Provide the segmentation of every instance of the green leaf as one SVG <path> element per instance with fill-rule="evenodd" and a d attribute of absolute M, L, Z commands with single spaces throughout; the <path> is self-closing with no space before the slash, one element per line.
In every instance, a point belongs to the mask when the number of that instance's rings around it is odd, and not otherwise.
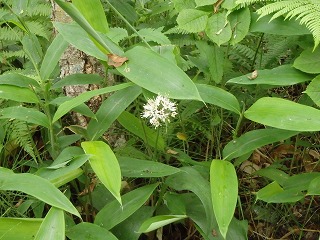
<path fill-rule="evenodd" d="M 0 218 L 0 235 L 1 239 L 6 240 L 11 240 L 15 239 L 24 240 L 34 240 L 34 236 L 35 236 L 43 220 L 44 219 L 34 218 Z"/>
<path fill-rule="evenodd" d="M 67 198 L 64 194 L 59 191 L 54 185 L 47 180 L 33 174 L 27 173 L 16 174 L 9 170 L 4 168 L 0 167 L 0 190 L 20 191 L 30 195 L 48 204 L 66 211 L 71 213 L 79 217 L 81 217 L 77 210 Z"/>
<path fill-rule="evenodd" d="M 93 113 L 89 107 L 89 106 L 84 103 L 83 103 L 72 109 L 72 110 L 79 113 L 83 115 L 91 118 L 95 118 L 95 114 Z M 64 102 L 69 101 L 73 99 L 72 97 L 64 96 L 60 96 L 62 97 L 57 97 L 50 102 L 51 105 L 58 105 L 58 106 L 64 103 Z"/>
<path fill-rule="evenodd" d="M 232 35 L 231 27 L 226 18 L 226 15 L 222 13 L 218 13 L 211 16 L 208 20 L 208 22 L 205 31 L 207 35 L 210 39 L 211 40 L 219 46 L 229 41 Z"/>
<path fill-rule="evenodd" d="M 288 190 L 284 190 L 277 182 L 273 182 L 258 191 L 257 196 L 257 200 L 261 200 L 266 202 L 269 203 L 287 203 L 296 202 L 302 199 L 304 196 L 302 193 L 294 189 Z"/>
<path fill-rule="evenodd" d="M 141 87 L 134 85 L 116 92 L 102 103 L 99 109 L 96 113 L 96 119 L 91 119 L 88 125 L 87 130 L 88 135 L 90 140 L 96 140 L 104 134 L 104 133 L 126 108 L 141 94 Z"/>
<path fill-rule="evenodd" d="M 125 17 L 128 21 L 133 23 L 137 21 L 139 18 L 139 17 L 136 10 L 135 9 L 132 5 L 133 3 L 129 1 L 128 1 L 109 0 L 108 0 L 115 9 L 121 13 L 121 15 Z"/>
<path fill-rule="evenodd" d="M 129 217 L 136 211 L 146 202 L 153 192 L 158 185 L 159 184 L 150 184 L 152 185 L 147 185 L 143 187 L 138 188 L 122 196 L 122 206 L 120 206 L 118 202 L 114 200 L 106 205 L 100 210 L 96 216 L 94 223 L 108 230 L 112 228 Z"/>
<path fill-rule="evenodd" d="M 152 147 L 156 148 L 159 150 L 164 151 L 165 147 L 165 142 L 163 138 L 157 130 L 149 128 L 144 124 L 143 120 L 136 117 L 132 114 L 126 111 L 125 111 L 121 113 L 117 119 L 120 124 L 126 129 L 130 132 L 141 138 L 144 142 Z"/>
<path fill-rule="evenodd" d="M 296 58 L 293 65 L 295 68 L 307 73 L 316 74 L 320 73 L 320 48 L 316 48 L 313 52 L 313 50 L 314 49 L 310 48 L 305 50 L 300 54 L 300 56 Z"/>
<path fill-rule="evenodd" d="M 241 114 L 239 102 L 238 101 L 234 95 L 220 88 L 204 84 L 196 84 L 197 87 L 201 97 L 202 98 L 204 102 L 218 106 L 225 109 L 229 110 L 238 114 Z"/>
<path fill-rule="evenodd" d="M 228 10 L 231 10 L 237 6 L 236 0 L 225 0 L 223 1 L 222 2 L 221 7 Z"/>
<path fill-rule="evenodd" d="M 226 237 L 229 225 L 233 217 L 237 201 L 238 193 L 238 181 L 237 177 L 236 172 L 233 165 L 229 162 L 220 160 L 213 160 L 211 164 L 210 171 L 210 179 L 211 195 L 213 208 L 218 225 L 221 233 L 224 238 Z"/>
<path fill-rule="evenodd" d="M 81 145 L 85 152 L 85 153 L 90 155 L 89 160 L 91 166 L 93 170 L 99 179 L 117 200 L 121 205 L 121 198 L 120 194 L 121 186 L 121 173 L 119 164 L 117 159 L 110 147 L 106 143 L 99 141 L 88 141 L 86 142 L 82 142 Z"/>
<path fill-rule="evenodd" d="M 87 32 L 76 23 L 70 23 L 54 22 L 53 24 L 54 26 L 67 42 L 68 42 L 78 49 L 84 52 L 88 55 L 90 55 L 104 61 L 107 61 L 107 55 L 97 47 L 88 35 Z"/>
<path fill-rule="evenodd" d="M 34 92 L 28 88 L 24 88 L 16 86 L 10 85 L 0 85 L 0 99 L 4 99 L 16 101 L 20 102 L 33 103 L 39 103 L 39 100 Z"/>
<path fill-rule="evenodd" d="M 109 38 L 107 36 L 101 37 L 101 34 L 95 30 L 72 3 L 61 1 L 63 0 L 55 0 L 58 5 L 70 16 L 94 39 L 94 42 L 99 49 L 103 52 L 107 54 L 108 53 L 112 53 L 120 56 L 123 54 L 123 50 L 117 45 Z"/>
<path fill-rule="evenodd" d="M 26 35 L 23 37 L 21 42 L 24 50 L 31 60 L 32 60 L 33 64 L 39 64 L 42 58 L 43 54 L 42 49 L 40 43 L 38 39 L 34 34 L 28 33 L 28 35 Z"/>
<path fill-rule="evenodd" d="M 282 185 L 286 182 L 285 181 L 289 178 L 289 175 L 285 173 L 285 172 L 275 168 L 271 166 L 270 167 L 264 168 L 259 170 L 255 172 L 254 171 L 254 175 L 263 176 L 277 182 Z"/>
<path fill-rule="evenodd" d="M 158 44 L 163 45 L 171 44 L 171 43 L 167 36 L 161 32 L 163 28 L 164 27 L 161 27 L 157 29 L 151 28 L 144 28 L 138 31 L 140 37 L 143 37 L 146 41 L 150 41 L 158 43 Z M 135 36 L 136 36 L 136 34 L 132 35 Z"/>
<path fill-rule="evenodd" d="M 134 178 L 145 177 L 163 177 L 174 174 L 180 171 L 180 169 L 161 163 L 148 160 L 144 160 L 136 159 L 129 157 L 120 157 L 122 156 L 118 157 L 120 168 L 123 176 L 128 177 Z"/>
<path fill-rule="evenodd" d="M 260 129 L 258 130 L 253 130 L 244 134 L 238 138 L 231 141 L 227 144 L 223 150 L 223 156 L 225 160 L 230 160 L 246 154 L 258 148 L 268 144 L 284 140 L 289 138 L 299 133 L 297 132 L 278 129 Z"/>
<path fill-rule="evenodd" d="M 38 82 L 32 78 L 16 73 L 7 73 L 9 74 L 4 74 L 0 75 L 0 84 L 9 85 L 15 86 L 22 87 L 26 88 L 32 86 L 39 86 Z"/>
<path fill-rule="evenodd" d="M 49 128 L 49 121 L 46 115 L 43 113 L 33 108 L 28 108 L 20 106 L 16 106 L 14 107 L 10 107 L 1 109 L 0 112 L 0 119 L 5 119 L 10 118 L 17 119 L 42 126 Z"/>
<path fill-rule="evenodd" d="M 192 167 L 183 167 L 179 169 L 182 170 L 181 171 L 168 177 L 165 182 L 168 186 L 178 191 L 182 191 L 186 190 L 191 191 L 196 194 L 201 201 L 203 207 L 205 211 L 206 219 L 206 224 L 207 225 L 203 226 L 205 232 L 209 235 L 213 228 L 217 229 L 218 228 L 213 211 L 210 190 L 210 185 L 208 181 L 197 171 Z"/>
<path fill-rule="evenodd" d="M 232 11 L 230 15 L 228 17 L 230 22 L 231 28 L 233 32 L 232 37 L 229 42 L 233 45 L 234 45 L 244 39 L 247 34 L 248 34 L 251 21 L 251 16 L 249 8 L 244 8 L 234 11 Z"/>
<path fill-rule="evenodd" d="M 196 6 L 197 7 L 209 5 L 212 5 L 218 1 L 219 0 L 195 0 Z"/>
<path fill-rule="evenodd" d="M 158 215 L 160 216 L 155 216 L 146 220 L 147 221 L 143 222 L 138 232 L 142 232 L 144 233 L 152 231 L 169 224 L 187 218 L 187 216 L 185 215 Z"/>
<path fill-rule="evenodd" d="M 225 62 L 224 53 L 217 45 L 211 46 L 213 45 L 209 45 L 206 41 L 199 41 L 195 44 L 199 50 L 199 55 L 200 59 L 199 60 L 204 63 L 208 65 L 204 67 L 209 69 L 210 78 L 214 80 L 214 82 L 219 83 L 221 82 L 224 72 L 224 64 L 220 64 Z M 204 71 L 206 71 L 207 72 L 205 68 Z"/>
<path fill-rule="evenodd" d="M 101 2 L 101 0 L 92 0 L 88 1 L 82 0 L 73 0 L 72 2 L 85 18 L 92 27 L 97 31 L 98 31 L 102 33 L 107 33 L 109 29 L 108 23 L 107 21 L 105 12 Z"/>
<path fill-rule="evenodd" d="M 284 99 L 267 97 L 265 97 L 260 99 L 251 106 L 244 114 L 246 118 L 251 120 L 265 125 L 287 130 L 298 131 L 320 131 L 320 110 Z"/>
<path fill-rule="evenodd" d="M 170 61 L 153 51 L 147 48 L 138 46 L 127 51 L 125 55 L 130 60 L 117 69 L 120 73 L 131 81 L 140 86 L 154 93 L 163 95 L 169 98 L 180 99 L 185 99 L 202 100 L 195 85 L 189 77 L 177 66 Z"/>
<path fill-rule="evenodd" d="M 104 79 L 100 76 L 97 74 L 88 74 L 76 73 L 67 76 L 55 83 L 51 88 L 52 89 L 57 89 L 61 88 L 65 86 L 75 85 L 90 84 L 100 84 L 102 83 Z"/>
<path fill-rule="evenodd" d="M 53 207 L 51 207 L 51 208 L 44 219 L 35 237 L 35 240 L 64 240 L 65 238 L 65 223 L 64 214 L 63 210 Z"/>
<path fill-rule="evenodd" d="M 320 195 L 320 176 L 316 178 L 311 181 L 308 188 L 307 195 Z"/>
<path fill-rule="evenodd" d="M 191 9 L 196 7 L 195 1 L 193 0 L 173 0 L 174 6 L 176 10 L 177 11 L 179 12 L 183 10 L 184 9 Z"/>
<path fill-rule="evenodd" d="M 72 227 L 68 230 L 66 234 L 69 239 L 74 240 L 117 240 L 117 238 L 109 231 L 95 224 L 87 222 L 83 222 L 81 223 L 76 225 Z"/>
<path fill-rule="evenodd" d="M 132 84 L 130 83 L 125 83 L 114 86 L 112 86 L 99 89 L 86 92 L 83 93 L 72 99 L 61 104 L 58 108 L 56 112 L 53 117 L 52 122 L 54 122 L 61 118 L 63 115 L 67 113 L 72 109 L 87 101 L 91 98 L 95 96 L 111 92 L 116 91 L 132 86 Z"/>
<path fill-rule="evenodd" d="M 250 80 L 251 74 L 249 74 L 234 78 L 226 82 L 229 84 L 241 84 L 245 85 L 262 84 L 274 86 L 288 86 L 312 80 L 312 76 L 301 72 L 295 69 L 290 65 L 282 65 L 284 66 L 280 66 L 273 69 L 258 70 L 258 77 L 254 79 Z"/>
<path fill-rule="evenodd" d="M 208 12 L 205 12 L 200 10 L 192 9 L 185 9 L 178 13 L 177 21 L 179 28 L 191 33 L 197 33 L 205 30 L 208 18 Z"/>
<path fill-rule="evenodd" d="M 283 188 L 286 190 L 290 190 L 298 192 L 302 191 L 306 191 L 309 187 L 311 182 L 315 179 L 319 177 L 320 177 L 320 173 L 318 172 L 311 172 L 307 173 L 297 174 L 289 177 L 289 178 L 285 180 L 283 184 Z"/>
<path fill-rule="evenodd" d="M 252 18 L 250 28 L 250 32 L 258 32 L 270 34 L 280 35 L 285 36 L 306 35 L 311 34 L 311 32 L 303 25 L 299 24 L 299 22 L 294 19 L 286 20 L 284 20 L 284 17 L 279 17 L 270 21 L 272 17 L 272 15 L 268 16 L 266 16 L 258 20 L 259 15 L 255 13 L 251 13 Z"/>
<path fill-rule="evenodd" d="M 142 223 L 147 219 L 153 216 L 154 208 L 150 206 L 142 206 L 142 207 L 138 209 L 138 210 L 125 220 L 122 222 L 116 225 L 112 230 L 112 231 L 116 237 L 117 236 L 121 239 L 123 239 L 138 240 L 140 235 L 142 234 L 138 232 L 138 231 Z"/>
<path fill-rule="evenodd" d="M 58 34 L 51 43 L 47 50 L 41 65 L 40 72 L 40 76 L 42 80 L 48 80 L 50 76 L 59 61 L 61 56 L 65 50 L 67 48 L 68 44 L 63 38 L 61 34 Z"/>
<path fill-rule="evenodd" d="M 305 91 L 303 92 L 305 93 L 311 98 L 318 107 L 320 107 L 320 75 L 319 75 L 313 79 L 307 87 Z"/>

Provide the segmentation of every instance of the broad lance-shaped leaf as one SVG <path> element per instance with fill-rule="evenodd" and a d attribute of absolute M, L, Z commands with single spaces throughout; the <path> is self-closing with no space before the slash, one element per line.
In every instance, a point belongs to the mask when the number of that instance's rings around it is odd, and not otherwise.
<path fill-rule="evenodd" d="M 10 107 L 1 109 L 0 112 L 0 119 L 8 119 L 14 118 L 12 119 L 17 119 L 42 126 L 49 128 L 50 124 L 49 123 L 48 117 L 43 113 L 39 111 L 34 108 L 28 108 L 20 106 L 16 106 L 14 107 Z"/>
<path fill-rule="evenodd" d="M 160 94 L 169 97 L 167 98 L 182 99 L 190 99 L 202 101 L 198 91 L 195 85 L 186 73 L 185 73 L 176 65 L 167 59 L 148 48 L 137 46 L 126 52 L 125 55 L 129 59 L 127 62 L 117 69 L 121 74 L 136 84 L 156 94 Z"/>
<path fill-rule="evenodd" d="M 4 236 L 6 237 L 2 239 L 12 240 L 10 239 L 29 240 L 34 240 L 34 236 L 35 236 L 43 220 L 44 219 L 36 218 L 15 218 L 3 217 L 5 218 L 0 217 L 0 236 Z"/>
<path fill-rule="evenodd" d="M 122 196 L 122 202 L 123 202 L 122 206 L 115 200 L 107 204 L 100 210 L 96 216 L 94 223 L 103 227 L 108 230 L 112 229 L 115 226 L 126 219 L 139 209 L 149 198 L 155 189 L 159 184 L 152 184 L 141 187 L 129 192 Z"/>
<path fill-rule="evenodd" d="M 138 232 L 144 232 L 142 233 L 150 232 L 164 226 L 174 222 L 179 221 L 188 217 L 185 215 L 158 215 L 160 216 L 155 216 L 146 220 L 141 226 Z"/>
<path fill-rule="evenodd" d="M 106 37 L 102 38 L 98 31 L 95 30 L 85 18 L 73 4 L 68 2 L 65 2 L 61 0 L 55 0 L 56 3 L 69 15 L 94 39 L 94 42 L 99 49 L 103 52 L 107 54 L 108 53 L 112 53 L 120 56 L 123 54 L 123 50 L 109 38 L 105 36 Z"/>
<path fill-rule="evenodd" d="M 89 55 L 93 56 L 100 60 L 107 61 L 107 55 L 96 46 L 90 37 L 84 29 L 80 27 L 77 23 L 74 22 L 70 23 L 54 22 L 53 24 L 55 28 L 59 31 L 59 33 L 63 36 L 64 40 L 73 45 L 73 46 Z"/>
<path fill-rule="evenodd" d="M 251 106 L 244 114 L 246 118 L 251 120 L 265 125 L 287 130 L 298 131 L 320 131 L 320 110 L 316 109 L 312 107 L 296 103 L 285 99 L 266 97 L 260 99 Z"/>
<path fill-rule="evenodd" d="M 229 160 L 243 155 L 258 148 L 271 143 L 281 141 L 289 138 L 299 133 L 299 132 L 283 130 L 281 129 L 258 129 L 260 130 L 255 130 L 248 132 L 244 134 L 238 138 L 231 141 L 227 144 L 223 150 L 223 156 L 225 160 Z"/>
<path fill-rule="evenodd" d="M 1 83 L 0 88 L 0 99 L 13 100 L 13 101 L 31 103 L 37 103 L 40 101 L 39 100 L 36 95 L 32 90 L 28 88 L 24 88 L 16 86 L 10 85 L 2 85 Z"/>
<path fill-rule="evenodd" d="M 229 162 L 220 160 L 213 160 L 211 164 L 210 171 L 210 178 L 211 196 L 214 213 L 221 233 L 224 238 L 226 238 L 227 231 L 230 223 L 233 217 L 237 201 L 238 193 L 238 181 L 237 177 L 236 172 L 233 165 Z"/>
<path fill-rule="evenodd" d="M 85 92 L 74 98 L 61 104 L 58 108 L 53 118 L 52 122 L 56 121 L 65 114 L 67 113 L 72 109 L 87 101 L 91 98 L 95 96 L 115 91 L 126 88 L 133 85 L 131 84 L 133 83 L 124 83 L 115 86 L 107 87 L 87 92 Z"/>
<path fill-rule="evenodd" d="M 28 88 L 26 87 L 34 86 L 39 87 L 39 85 L 37 81 L 32 78 L 16 73 L 7 73 L 9 74 L 4 74 L 0 75 L 0 85 L 4 84 L 5 85 L 10 85 Z"/>
<path fill-rule="evenodd" d="M 316 74 L 320 73 L 320 48 L 316 48 L 313 52 L 313 49 L 309 48 L 311 49 L 307 49 L 302 52 L 299 57 L 297 57 L 295 61 L 293 66 L 298 69 L 304 72 L 315 74 Z"/>
<path fill-rule="evenodd" d="M 306 93 L 314 102 L 319 108 L 320 106 L 320 75 L 319 75 L 315 77 L 307 87 L 304 93 Z"/>
<path fill-rule="evenodd" d="M 83 222 L 81 223 L 76 225 L 68 229 L 66 233 L 67 237 L 72 240 L 119 240 L 112 233 L 104 228 L 92 223 L 87 222 Z"/>
<path fill-rule="evenodd" d="M 73 0 L 72 2 L 85 18 L 94 29 L 102 33 L 107 33 L 109 30 L 108 22 L 107 21 L 106 16 L 101 0 L 92 0 L 88 1 L 78 0 Z"/>
<path fill-rule="evenodd" d="M 165 183 L 170 187 L 178 191 L 186 190 L 191 191 L 196 194 L 201 201 L 203 207 L 205 211 L 206 219 L 205 224 L 202 229 L 207 235 L 211 234 L 213 228 L 217 229 L 218 227 L 213 211 L 211 198 L 210 191 L 210 184 L 195 168 L 191 167 L 182 167 L 178 173 L 171 175 L 167 178 Z"/>
<path fill-rule="evenodd" d="M 140 95 L 142 90 L 139 86 L 135 85 L 116 92 L 111 96 L 106 99 L 101 105 L 99 109 L 96 113 L 96 118 L 90 121 L 87 127 L 87 134 L 90 140 L 96 140 L 104 134 L 104 133 L 126 108 Z M 126 83 L 129 84 L 131 83 Z"/>
<path fill-rule="evenodd" d="M 42 223 L 35 237 L 35 240 L 64 240 L 65 238 L 65 223 L 64 214 L 63 210 L 53 207 L 52 207 L 47 214 Z"/>
<path fill-rule="evenodd" d="M 201 96 L 204 102 L 212 104 L 239 114 L 241 114 L 239 102 L 238 101 L 234 95 L 220 88 L 204 84 L 196 84 L 196 85 Z"/>
<path fill-rule="evenodd" d="M 147 127 L 145 123 L 140 119 L 136 117 L 132 114 L 126 111 L 125 111 L 121 113 L 121 114 L 117 119 L 120 124 L 126 129 L 130 132 L 141 138 L 144 142 L 152 147 L 156 148 L 159 150 L 164 151 L 165 147 L 165 142 L 162 136 L 157 131 L 157 130 Z"/>
<path fill-rule="evenodd" d="M 86 142 L 82 142 L 81 145 L 85 152 L 85 153 L 90 155 L 89 160 L 91 166 L 93 170 L 99 179 L 117 200 L 121 205 L 121 198 L 120 194 L 121 186 L 121 173 L 119 164 L 117 159 L 110 147 L 106 143 L 99 141 L 88 141 Z"/>
<path fill-rule="evenodd" d="M 166 176 L 171 175 L 180 171 L 180 169 L 178 168 L 173 167 L 169 165 L 158 162 L 147 160 L 142 160 L 129 157 L 120 157 L 122 156 L 118 157 L 119 163 L 121 170 L 123 176 L 128 177 L 135 178 L 148 177 L 162 177 Z"/>
<path fill-rule="evenodd" d="M 63 38 L 61 34 L 58 34 L 54 39 L 48 48 L 45 55 L 41 65 L 40 72 L 40 76 L 42 80 L 46 80 L 48 79 L 55 68 L 61 56 L 67 47 L 68 46 L 68 42 L 66 42 Z"/>
<path fill-rule="evenodd" d="M 81 217 L 77 210 L 64 194 L 60 191 L 51 183 L 47 180 L 35 175 L 28 173 L 21 173 L 17 174 L 8 169 L 0 167 L 0 190 L 20 191 L 30 195 L 48 204 L 66 211 L 71 213 L 79 217 Z"/>
<path fill-rule="evenodd" d="M 284 65 L 273 69 L 257 70 L 258 76 L 254 79 L 250 79 L 252 74 L 247 74 L 242 76 L 231 79 L 226 84 L 239 84 L 248 85 L 261 84 L 273 86 L 288 86 L 309 81 L 313 78 L 311 75 L 301 72 L 297 70 L 290 65 Z"/>

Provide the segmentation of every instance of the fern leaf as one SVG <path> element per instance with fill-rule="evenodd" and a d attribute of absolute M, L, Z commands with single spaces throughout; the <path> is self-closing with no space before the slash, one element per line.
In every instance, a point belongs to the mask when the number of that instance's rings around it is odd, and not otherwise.
<path fill-rule="evenodd" d="M 45 39 L 49 40 L 51 34 L 50 33 L 48 28 L 47 28 L 41 23 L 37 21 L 25 21 L 25 23 L 30 31 L 32 33 L 38 36 L 44 37 Z"/>
<path fill-rule="evenodd" d="M 35 145 L 31 136 L 29 127 L 27 123 L 23 121 L 15 119 L 13 120 L 8 122 L 6 131 L 7 133 L 7 138 L 14 141 L 27 153 L 37 162 L 36 155 L 34 148 Z"/>
<path fill-rule="evenodd" d="M 0 40 L 7 41 L 18 41 L 22 38 L 23 34 L 23 32 L 18 28 L 14 28 L 12 29 L 8 27 L 5 26 L 0 28 Z"/>
<path fill-rule="evenodd" d="M 319 22 L 320 14 L 320 1 L 308 0 L 282 0 L 284 1 L 275 2 L 267 5 L 259 9 L 257 12 L 261 16 L 258 18 L 274 13 L 274 14 L 271 20 L 276 18 L 282 15 L 286 15 L 286 19 L 290 19 L 294 17 L 299 20 L 300 18 L 300 23 L 305 25 L 311 32 L 313 36 L 315 43 L 316 48 L 320 42 L 320 26 Z"/>
<path fill-rule="evenodd" d="M 147 41 L 152 41 L 157 43 L 161 45 L 171 44 L 171 43 L 167 36 L 161 32 L 163 28 L 164 27 L 162 27 L 157 29 L 149 28 L 145 28 L 138 31 L 139 35 L 145 39 Z M 135 33 L 134 35 L 136 35 Z"/>
<path fill-rule="evenodd" d="M 119 42 L 127 37 L 128 37 L 128 33 L 126 29 L 117 27 L 113 28 L 110 28 L 108 33 L 106 35 L 116 43 L 120 43 Z"/>

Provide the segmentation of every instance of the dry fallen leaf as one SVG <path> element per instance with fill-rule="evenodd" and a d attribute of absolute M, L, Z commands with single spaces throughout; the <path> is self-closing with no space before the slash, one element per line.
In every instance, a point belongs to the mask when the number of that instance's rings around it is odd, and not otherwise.
<path fill-rule="evenodd" d="M 246 76 L 249 78 L 247 79 L 253 80 L 257 78 L 258 76 L 258 72 L 259 71 L 255 70 L 251 73 L 251 76 Z"/>
<path fill-rule="evenodd" d="M 108 58 L 108 65 L 111 66 L 118 67 L 124 65 L 122 64 L 128 60 L 128 58 L 126 57 L 122 57 L 115 54 L 107 54 Z"/>

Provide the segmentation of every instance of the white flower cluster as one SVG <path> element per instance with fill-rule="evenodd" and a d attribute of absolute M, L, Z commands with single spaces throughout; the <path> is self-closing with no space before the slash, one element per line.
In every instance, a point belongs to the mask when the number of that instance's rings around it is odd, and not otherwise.
<path fill-rule="evenodd" d="M 162 123 L 165 123 L 170 122 L 170 117 L 175 117 L 177 114 L 176 109 L 177 111 L 176 105 L 174 102 L 170 101 L 167 97 L 159 95 L 154 99 L 149 99 L 147 100 L 147 104 L 144 105 L 144 111 L 142 115 L 143 118 L 149 118 L 151 123 L 155 128 L 159 127 Z"/>

